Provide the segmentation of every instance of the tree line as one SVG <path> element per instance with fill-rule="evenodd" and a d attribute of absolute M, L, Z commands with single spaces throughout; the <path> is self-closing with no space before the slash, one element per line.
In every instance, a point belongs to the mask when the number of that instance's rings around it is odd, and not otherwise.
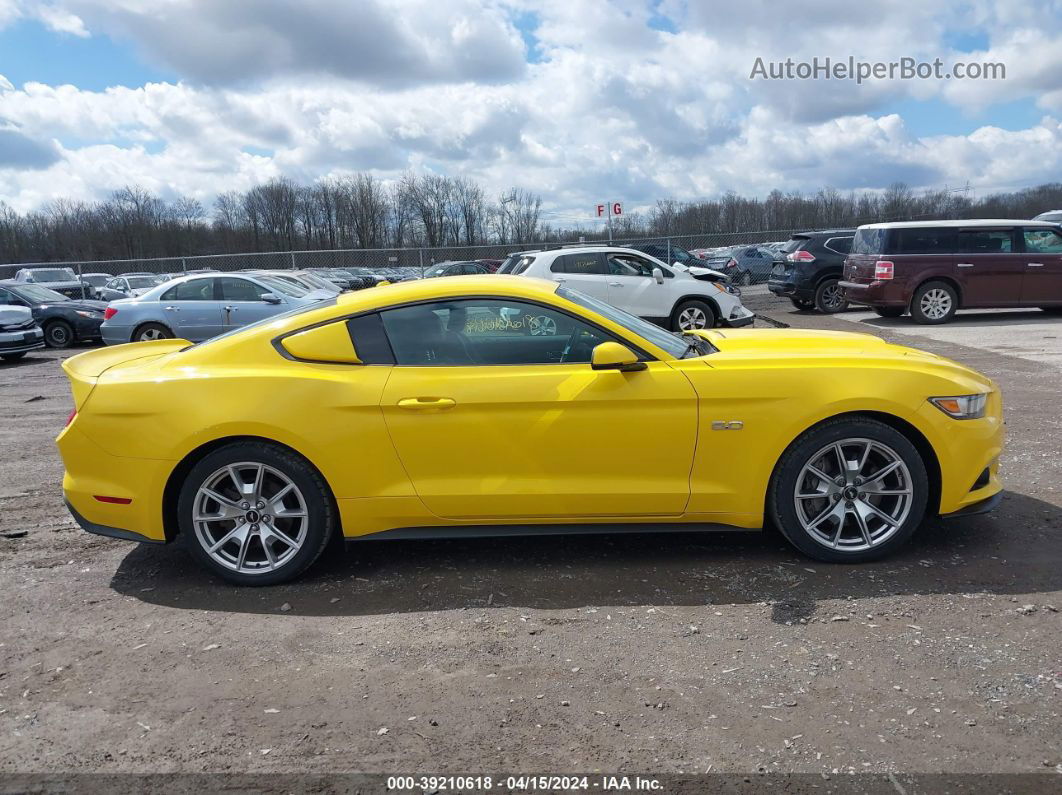
<path fill-rule="evenodd" d="M 124 187 L 100 202 L 55 199 L 34 212 L 18 213 L 0 200 L 0 263 L 152 258 L 248 252 L 356 248 L 446 247 L 598 239 L 608 236 L 603 224 L 593 229 L 555 227 L 543 221 L 541 196 L 517 187 L 491 198 L 474 179 L 408 172 L 397 180 L 385 181 L 363 173 L 302 186 L 286 178 L 275 179 L 242 192 L 230 191 L 218 195 L 209 210 L 195 197 L 180 196 L 167 200 L 137 185 Z M 965 190 L 915 191 L 901 182 L 883 191 L 843 192 L 827 187 L 813 194 L 772 192 L 766 198 L 748 197 L 731 192 L 717 199 L 689 202 L 661 199 L 649 211 L 616 217 L 612 234 L 618 238 L 681 236 L 854 226 L 877 221 L 975 217 L 1029 218 L 1042 211 L 1062 207 L 1062 183 L 1050 183 L 1023 190 L 970 198 Z"/>

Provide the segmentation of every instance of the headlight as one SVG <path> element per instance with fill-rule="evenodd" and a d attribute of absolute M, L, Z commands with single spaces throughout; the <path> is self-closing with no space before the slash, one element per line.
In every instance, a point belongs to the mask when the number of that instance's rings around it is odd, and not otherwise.
<path fill-rule="evenodd" d="M 83 317 L 91 319 L 101 319 L 102 315 L 98 313 L 87 311 L 75 310 L 76 314 Z"/>
<path fill-rule="evenodd" d="M 934 397 L 929 399 L 932 404 L 950 416 L 956 419 L 976 419 L 984 416 L 987 399 L 987 394 L 976 394 L 963 396 L 945 397 Z"/>

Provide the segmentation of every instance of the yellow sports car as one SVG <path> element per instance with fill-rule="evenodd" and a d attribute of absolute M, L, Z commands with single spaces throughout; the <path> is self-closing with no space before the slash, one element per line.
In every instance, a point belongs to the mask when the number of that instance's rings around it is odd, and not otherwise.
<path fill-rule="evenodd" d="M 65 361 L 76 408 L 57 441 L 65 464 L 64 494 L 75 519 L 89 532 L 156 544 L 180 539 L 205 567 L 233 583 L 264 586 L 294 578 L 312 564 L 335 533 L 354 539 L 627 531 L 756 529 L 771 521 L 803 553 L 823 561 L 858 562 L 885 556 L 907 540 L 927 514 L 964 515 L 989 509 L 998 501 L 1002 429 L 1000 392 L 991 380 L 954 362 L 862 334 L 791 330 L 701 331 L 675 335 L 599 301 L 548 282 L 505 275 L 423 280 L 351 293 L 196 344 L 178 339 L 119 345 L 77 355 Z"/>

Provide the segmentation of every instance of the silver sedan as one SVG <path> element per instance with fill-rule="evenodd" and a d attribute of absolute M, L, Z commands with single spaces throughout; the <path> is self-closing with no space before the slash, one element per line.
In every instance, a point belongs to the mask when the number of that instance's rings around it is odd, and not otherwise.
<path fill-rule="evenodd" d="M 197 343 L 236 328 L 334 296 L 326 291 L 311 291 L 267 275 L 209 273 L 186 276 L 162 284 L 136 297 L 114 301 L 107 307 L 101 331 L 104 342 L 108 345 L 180 337 Z"/>

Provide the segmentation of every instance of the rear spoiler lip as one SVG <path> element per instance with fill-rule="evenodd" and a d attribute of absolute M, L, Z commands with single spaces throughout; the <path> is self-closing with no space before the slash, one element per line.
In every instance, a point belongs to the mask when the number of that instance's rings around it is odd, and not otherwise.
<path fill-rule="evenodd" d="M 180 351 L 192 345 L 190 341 L 182 339 L 167 339 L 132 343 L 95 349 L 68 358 L 62 363 L 62 367 L 69 377 L 75 377 L 82 380 L 95 379 L 113 367 L 143 358 L 163 355 Z M 114 355 L 120 352 L 126 355 Z"/>

